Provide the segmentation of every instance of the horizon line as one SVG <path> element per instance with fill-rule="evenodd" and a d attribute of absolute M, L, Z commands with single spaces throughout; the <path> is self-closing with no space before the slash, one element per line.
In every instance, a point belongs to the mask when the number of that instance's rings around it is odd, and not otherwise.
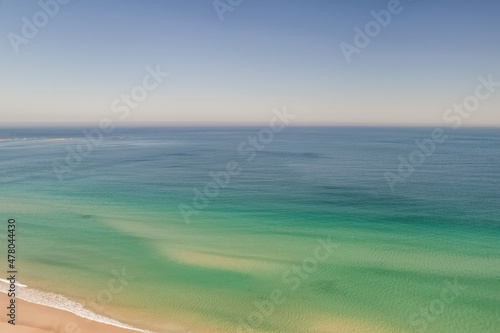
<path fill-rule="evenodd" d="M 163 122 L 141 121 L 133 122 L 119 122 L 121 127 L 246 127 L 265 126 L 270 124 L 267 122 L 211 122 L 207 121 L 197 122 Z M 423 128 L 437 127 L 448 128 L 453 128 L 453 125 L 449 124 L 427 123 L 412 124 L 404 123 L 329 123 L 305 122 L 286 125 L 289 127 L 374 127 Z M 43 121 L 29 122 L 26 121 L 22 122 L 7 122 L 0 124 L 0 128 L 10 128 L 17 127 L 21 128 L 44 127 L 94 127 L 99 126 L 99 122 L 86 121 L 66 122 L 51 122 Z M 471 124 L 461 126 L 457 128 L 500 128 L 500 124 L 493 125 L 489 124 Z"/>

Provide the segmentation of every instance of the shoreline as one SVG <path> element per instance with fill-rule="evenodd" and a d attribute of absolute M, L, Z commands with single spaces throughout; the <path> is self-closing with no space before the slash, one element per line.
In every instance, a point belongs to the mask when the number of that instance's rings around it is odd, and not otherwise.
<path fill-rule="evenodd" d="M 17 309 L 15 325 L 7 323 L 8 317 L 4 315 L 1 316 L 0 323 L 0 331 L 4 332 L 27 333 L 46 333 L 50 332 L 67 333 L 99 332 L 106 333 L 131 333 L 137 331 L 83 318 L 69 311 L 62 310 L 47 306 L 33 303 L 22 299 L 16 298 L 16 307 Z M 5 304 L 10 300 L 6 293 L 0 292 L 0 303 Z"/>
<path fill-rule="evenodd" d="M 45 292 L 31 288 L 21 284 L 16 283 L 16 325 L 8 324 L 9 317 L 5 315 L 0 315 L 0 331 L 8 330 L 8 332 L 29 333 L 55 332 L 68 333 L 96 332 L 111 333 L 132 333 L 134 332 L 155 333 L 150 331 L 137 328 L 107 317 L 102 316 L 84 308 L 80 303 L 71 300 L 62 295 Z M 5 304 L 0 308 L 4 308 L 6 313 L 10 298 L 7 296 L 8 284 L 4 281 L 0 281 L 0 304 Z"/>

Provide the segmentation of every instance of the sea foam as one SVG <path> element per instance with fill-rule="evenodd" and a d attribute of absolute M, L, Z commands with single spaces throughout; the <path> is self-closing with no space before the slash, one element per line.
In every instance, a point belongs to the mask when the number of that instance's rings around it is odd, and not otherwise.
<path fill-rule="evenodd" d="M 82 304 L 71 300 L 61 295 L 42 291 L 31 288 L 23 284 L 16 282 L 16 298 L 18 298 L 32 303 L 50 307 L 61 310 L 70 312 L 82 318 L 127 329 L 133 330 L 146 333 L 156 333 L 151 331 L 139 329 L 112 319 L 97 314 L 84 308 Z M 8 293 L 10 282 L 4 279 L 0 279 L 0 292 Z"/>

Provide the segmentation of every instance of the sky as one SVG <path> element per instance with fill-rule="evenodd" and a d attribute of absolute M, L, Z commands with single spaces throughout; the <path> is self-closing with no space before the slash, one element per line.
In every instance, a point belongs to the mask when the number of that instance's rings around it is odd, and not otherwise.
<path fill-rule="evenodd" d="M 0 119 L 3 124 L 22 122 L 96 122 L 108 117 L 124 123 L 143 122 L 173 124 L 242 124 L 267 123 L 273 116 L 273 109 L 285 109 L 296 115 L 295 124 L 342 125 L 450 125 L 452 116 L 462 116 L 464 126 L 500 126 L 500 86 L 496 87 L 465 116 L 447 110 L 467 100 L 474 105 L 474 95 L 480 83 L 478 76 L 500 83 L 500 2 L 491 0 L 393 0 L 389 1 L 309 0 L 70 0 L 0 0 Z M 147 77 L 150 70 L 166 73 L 157 81 Z M 375 20 L 373 13 L 379 13 L 380 23 Z"/>

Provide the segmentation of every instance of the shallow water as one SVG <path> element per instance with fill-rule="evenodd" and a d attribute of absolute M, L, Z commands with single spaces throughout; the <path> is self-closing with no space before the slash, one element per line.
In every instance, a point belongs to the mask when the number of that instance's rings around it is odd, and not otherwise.
<path fill-rule="evenodd" d="M 15 218 L 17 222 L 19 281 L 35 288 L 67 296 L 84 304 L 87 308 L 133 326 L 159 332 L 228 332 L 311 332 L 500 332 L 500 131 L 496 129 L 445 129 L 447 139 L 434 145 L 433 152 L 418 166 L 391 189 L 384 174 L 387 170 L 398 176 L 399 156 L 408 160 L 418 141 L 431 138 L 432 128 L 287 128 L 253 155 L 248 150 L 238 151 L 239 145 L 258 133 L 261 128 L 121 128 L 108 135 L 80 159 L 68 153 L 88 146 L 81 128 L 1 129 L 0 137 L 21 139 L 0 142 L 1 219 Z M 212 174 L 227 170 L 227 162 L 238 162 L 238 173 L 215 182 Z M 53 164 L 71 170 L 57 177 Z M 64 141 L 47 141 L 46 138 L 72 138 Z"/>

